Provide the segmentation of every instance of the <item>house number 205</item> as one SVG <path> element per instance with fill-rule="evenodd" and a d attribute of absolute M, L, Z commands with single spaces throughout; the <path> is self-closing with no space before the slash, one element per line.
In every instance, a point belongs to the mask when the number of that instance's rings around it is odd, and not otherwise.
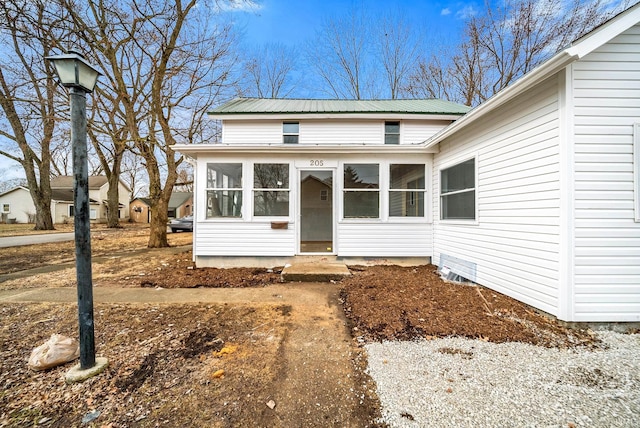
<path fill-rule="evenodd" d="M 311 161 L 310 159 L 310 166 L 314 166 L 317 167 L 319 166 L 323 166 L 324 162 L 323 160 L 316 160 L 312 159 Z"/>

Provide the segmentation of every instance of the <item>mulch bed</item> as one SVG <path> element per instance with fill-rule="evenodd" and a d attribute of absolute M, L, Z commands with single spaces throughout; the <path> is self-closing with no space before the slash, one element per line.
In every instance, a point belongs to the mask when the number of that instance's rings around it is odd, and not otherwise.
<path fill-rule="evenodd" d="M 597 341 L 591 331 L 567 329 L 553 319 L 536 312 L 530 307 L 505 295 L 480 286 L 446 282 L 441 279 L 433 265 L 415 267 L 381 266 L 351 268 L 353 275 L 342 282 L 343 288 L 341 295 L 346 315 L 352 324 L 353 335 L 372 341 L 393 340 L 409 340 L 419 338 L 435 338 L 451 336 L 459 336 L 499 343 L 513 341 L 545 346 L 562 347 L 581 345 L 596 345 Z"/>

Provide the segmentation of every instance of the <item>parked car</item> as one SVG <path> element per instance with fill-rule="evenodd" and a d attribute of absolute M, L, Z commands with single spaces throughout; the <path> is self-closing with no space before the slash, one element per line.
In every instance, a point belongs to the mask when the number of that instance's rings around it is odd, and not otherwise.
<path fill-rule="evenodd" d="M 189 215 L 181 218 L 170 220 L 169 226 L 172 232 L 185 231 L 193 232 L 193 216 Z"/>

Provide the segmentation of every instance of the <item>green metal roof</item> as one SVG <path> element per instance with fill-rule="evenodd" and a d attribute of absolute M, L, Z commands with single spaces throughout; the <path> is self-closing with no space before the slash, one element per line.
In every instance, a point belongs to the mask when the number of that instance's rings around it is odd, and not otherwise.
<path fill-rule="evenodd" d="M 275 99 L 253 98 L 236 98 L 208 112 L 212 115 L 235 115 L 244 114 L 248 115 L 261 114 L 305 114 L 324 113 L 343 114 L 366 113 L 385 113 L 462 115 L 469 111 L 470 107 L 452 102 L 436 99 L 388 100 L 339 100 L 317 99 Z"/>

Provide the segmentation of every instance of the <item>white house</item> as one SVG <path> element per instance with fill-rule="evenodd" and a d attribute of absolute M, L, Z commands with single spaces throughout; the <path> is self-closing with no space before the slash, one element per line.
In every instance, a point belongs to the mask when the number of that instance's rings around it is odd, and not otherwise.
<path fill-rule="evenodd" d="M 0 194 L 0 220 L 4 222 L 29 223 L 34 221 L 35 211 L 35 207 L 29 192 L 29 189 L 21 186 L 19 186 Z"/>
<path fill-rule="evenodd" d="M 433 253 L 432 213 L 426 201 L 431 200 L 432 153 L 421 144 L 425 139 L 441 130 L 468 110 L 465 106 L 439 100 L 385 101 L 258 99 L 236 99 L 211 112 L 210 117 L 222 119 L 222 142 L 214 144 L 184 145 L 175 148 L 196 159 L 195 190 L 194 254 L 198 266 L 224 266 L 230 257 L 245 264 L 279 264 L 285 258 L 301 254 L 329 254 L 341 257 L 418 257 L 427 262 Z"/>
<path fill-rule="evenodd" d="M 36 210 L 28 188 L 22 187 L 17 187 L 0 195 L 0 214 L 7 219 L 14 219 L 18 223 L 24 223 L 33 222 Z M 73 222 L 73 176 L 58 176 L 51 180 L 52 197 L 51 204 L 51 214 L 54 223 Z M 107 210 L 106 200 L 109 186 L 106 176 L 89 176 L 89 185 L 90 217 L 92 222 L 106 222 Z M 128 208 L 131 191 L 124 183 L 119 182 L 119 219 L 128 219 Z"/>
<path fill-rule="evenodd" d="M 225 257 L 253 257 L 255 262 L 267 264 L 297 254 L 331 254 L 341 257 L 415 257 L 433 261 L 446 274 L 467 279 L 513 297 L 568 322 L 640 322 L 640 6 L 636 5 L 589 33 L 504 90 L 455 121 L 465 108 L 439 101 L 314 101 L 237 99 L 217 108 L 209 115 L 223 121 L 222 143 L 177 147 L 196 160 L 194 256 L 198 265 L 224 265 Z"/>
<path fill-rule="evenodd" d="M 51 179 L 52 197 L 57 203 L 52 202 L 52 210 L 54 223 L 59 223 L 67 221 L 72 221 L 73 213 L 73 176 L 59 176 Z M 93 222 L 102 223 L 106 222 L 108 208 L 107 204 L 109 185 L 107 177 L 102 175 L 88 177 L 89 196 L 90 206 L 90 220 Z M 129 213 L 129 203 L 131 195 L 131 190 L 123 182 L 119 180 L 119 199 L 118 218 L 122 220 L 128 219 Z M 66 192 L 70 199 L 62 201 L 55 198 L 56 193 L 61 193 Z"/>

